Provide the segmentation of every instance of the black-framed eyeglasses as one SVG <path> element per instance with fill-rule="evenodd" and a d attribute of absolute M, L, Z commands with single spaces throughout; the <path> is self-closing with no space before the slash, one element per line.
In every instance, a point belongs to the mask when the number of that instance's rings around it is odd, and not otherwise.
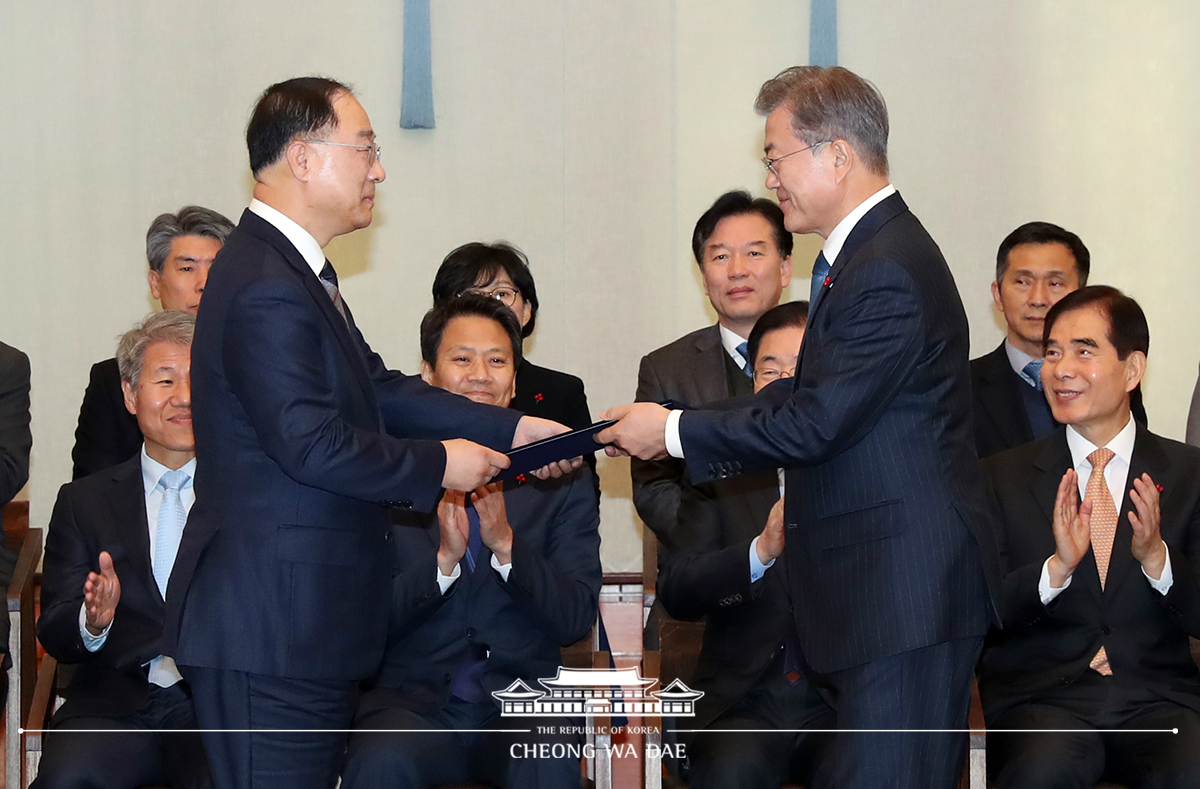
<path fill-rule="evenodd" d="M 375 162 L 381 160 L 381 147 L 377 145 L 362 145 L 322 140 L 316 140 L 302 139 L 301 142 L 312 144 L 329 145 L 333 146 L 353 148 L 367 153 L 368 165 L 373 166 Z"/>
<path fill-rule="evenodd" d="M 822 141 L 772 159 L 765 156 L 761 158 L 761 162 L 768 171 L 779 178 L 779 174 L 775 167 L 778 162 L 793 155 L 827 144 L 832 141 Z"/>
<path fill-rule="evenodd" d="M 512 307 L 516 299 L 520 294 L 520 290 L 510 286 L 500 286 L 493 288 L 470 288 L 464 291 L 460 296 L 468 293 L 496 299 L 506 306 Z"/>

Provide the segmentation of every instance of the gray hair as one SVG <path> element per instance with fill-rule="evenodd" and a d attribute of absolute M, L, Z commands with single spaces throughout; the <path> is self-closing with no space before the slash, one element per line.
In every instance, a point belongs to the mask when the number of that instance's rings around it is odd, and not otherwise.
<path fill-rule="evenodd" d="M 150 269 L 161 274 L 173 240 L 182 236 L 199 236 L 213 238 L 223 243 L 234 227 L 233 223 L 223 215 L 210 209 L 194 205 L 184 206 L 177 214 L 164 213 L 154 219 L 147 233 L 146 240 L 146 253 Z"/>
<path fill-rule="evenodd" d="M 192 343 L 195 323 L 195 318 L 190 313 L 180 310 L 169 310 L 151 314 L 120 338 L 116 354 L 121 380 L 136 387 L 143 367 L 146 351 L 151 345 L 161 342 L 167 342 L 175 345 L 190 347 Z"/>
<path fill-rule="evenodd" d="M 848 141 L 870 171 L 878 175 L 888 176 L 887 145 L 889 126 L 886 104 L 881 94 L 873 84 L 842 67 L 797 66 L 787 69 L 762 85 L 755 103 L 756 112 L 765 116 L 782 106 L 788 107 L 792 113 L 791 126 L 798 139 L 811 146 L 839 139 Z"/>

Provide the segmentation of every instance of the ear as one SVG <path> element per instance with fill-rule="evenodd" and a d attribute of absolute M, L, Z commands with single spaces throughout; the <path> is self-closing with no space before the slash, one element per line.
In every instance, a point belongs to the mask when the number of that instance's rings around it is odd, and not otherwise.
<path fill-rule="evenodd" d="M 122 380 L 121 384 L 125 406 L 129 413 L 136 416 L 136 399 L 134 389 L 129 382 Z"/>
<path fill-rule="evenodd" d="M 790 255 L 785 257 L 784 257 L 781 263 L 781 282 L 783 287 L 786 288 L 789 284 L 792 278 L 792 263 Z"/>
<path fill-rule="evenodd" d="M 851 145 L 845 139 L 836 139 L 831 143 L 829 147 L 833 154 L 833 165 L 835 176 L 839 181 L 848 175 L 853 166 L 855 159 L 855 154 Z"/>
<path fill-rule="evenodd" d="M 1132 351 L 1125 361 L 1126 383 L 1125 388 L 1126 392 L 1132 392 L 1138 385 L 1141 381 L 1144 375 L 1146 367 L 1146 355 L 1140 351 Z"/>
<path fill-rule="evenodd" d="M 157 272 L 151 269 L 148 274 L 148 284 L 152 297 L 157 301 L 161 301 L 160 291 L 161 283 L 161 275 Z"/>
<path fill-rule="evenodd" d="M 1000 290 L 1000 286 L 998 282 L 994 281 L 991 284 L 991 293 L 995 304 L 1002 314 L 1004 311 L 1004 307 L 1001 299 Z"/>
<path fill-rule="evenodd" d="M 522 310 L 518 317 L 520 325 L 523 329 L 527 325 L 531 317 L 532 312 L 531 305 L 522 297 Z"/>
<path fill-rule="evenodd" d="M 421 365 L 421 372 L 420 374 L 423 381 L 428 384 L 433 385 L 432 382 L 433 368 L 426 361 L 422 360 Z"/>
<path fill-rule="evenodd" d="M 308 180 L 309 173 L 314 163 L 310 158 L 311 150 L 307 144 L 297 140 L 292 140 L 285 150 L 285 158 L 292 177 L 299 181 L 304 181 Z"/>
<path fill-rule="evenodd" d="M 516 390 L 516 375 L 514 374 L 508 396 L 509 403 L 511 404 L 511 400 L 515 398 Z"/>

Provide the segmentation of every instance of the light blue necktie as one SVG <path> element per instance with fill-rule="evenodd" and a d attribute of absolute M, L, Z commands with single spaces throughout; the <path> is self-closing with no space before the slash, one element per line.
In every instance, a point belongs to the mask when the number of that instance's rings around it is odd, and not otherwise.
<path fill-rule="evenodd" d="M 181 490 L 190 478 L 182 469 L 164 472 L 156 487 L 164 492 L 158 513 L 154 554 L 152 560 L 152 571 L 161 594 L 165 600 L 167 585 L 180 543 L 187 516 L 181 500 Z"/>
<path fill-rule="evenodd" d="M 742 370 L 747 377 L 753 379 L 753 373 L 751 361 L 748 354 L 748 342 L 744 341 L 737 346 L 736 349 L 745 362 Z"/>
<path fill-rule="evenodd" d="M 810 303 L 809 305 L 810 309 L 814 306 L 823 285 L 831 269 L 831 265 L 821 251 L 814 264 L 811 282 Z"/>
<path fill-rule="evenodd" d="M 1039 392 L 1043 391 L 1043 385 L 1040 373 L 1043 363 L 1043 359 L 1032 359 L 1023 369 L 1027 381 Z"/>

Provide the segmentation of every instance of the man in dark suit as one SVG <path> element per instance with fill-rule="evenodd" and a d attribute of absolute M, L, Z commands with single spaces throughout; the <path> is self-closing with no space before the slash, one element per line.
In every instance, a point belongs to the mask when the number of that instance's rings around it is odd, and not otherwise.
<path fill-rule="evenodd" d="M 211 786 L 200 735 L 196 728 L 191 692 L 170 657 L 164 656 L 161 642 L 165 590 L 187 515 L 195 499 L 191 482 L 196 466 L 191 418 L 189 364 L 194 317 L 180 310 L 155 313 L 121 339 L 117 357 L 122 374 L 125 403 L 138 422 L 145 440 L 139 455 L 109 470 L 63 486 L 54 508 L 47 538 L 38 637 L 48 652 L 64 665 L 76 664 L 61 707 L 54 715 L 34 786 L 44 789 L 99 787 L 122 789 L 165 784 L 175 788 Z"/>
<path fill-rule="evenodd" d="M 509 464 L 502 450 L 565 430 L 555 423 L 468 401 L 386 368 L 358 331 L 322 249 L 332 238 L 370 224 L 377 183 L 385 178 L 368 115 L 345 85 L 322 78 L 298 78 L 268 87 L 253 111 L 246 133 L 256 195 L 212 267 L 199 313 L 193 352 L 199 502 L 190 519 L 168 594 L 165 640 L 193 687 L 215 783 L 223 787 L 333 787 L 351 716 L 356 683 L 376 671 L 387 639 L 388 557 L 388 506 L 429 511 L 443 490 L 474 490 Z"/>
<path fill-rule="evenodd" d="M 1046 312 L 1063 296 L 1087 284 L 1090 267 L 1090 252 L 1077 235 L 1048 222 L 1029 222 L 1015 229 L 1002 241 L 997 254 L 995 281 L 990 285 L 993 299 L 1008 325 L 1005 340 L 995 350 L 970 362 L 975 436 L 979 457 L 985 458 L 1000 451 L 1049 435 L 1058 427 L 1042 389 L 1039 371 L 1042 363 L 1042 334 Z M 1133 395 L 1132 406 L 1135 419 L 1147 424 L 1139 388 Z"/>
<path fill-rule="evenodd" d="M 1200 782 L 1200 673 L 1190 653 L 1189 636 L 1200 636 L 1200 585 L 1192 564 L 1200 549 L 1200 450 L 1152 434 L 1131 417 L 1130 395 L 1144 374 L 1150 334 L 1138 303 L 1111 287 L 1093 286 L 1065 296 L 1046 316 L 1043 383 L 1060 428 L 1047 438 L 991 457 L 985 463 L 999 514 L 1005 628 L 990 633 L 979 669 L 980 690 L 989 729 L 987 740 L 987 769 L 996 787 L 1091 787 L 1103 778 L 1132 787 L 1196 787 Z"/>
<path fill-rule="evenodd" d="M 28 481 L 32 438 L 30 428 L 30 364 L 28 358 L 23 352 L 0 342 L 0 505 L 8 504 Z"/>
<path fill-rule="evenodd" d="M 1187 419 L 1186 434 L 1186 439 L 1188 443 L 1196 446 L 1200 446 L 1200 377 L 1198 377 L 1197 383 L 1194 391 Z"/>
<path fill-rule="evenodd" d="M 748 336 L 761 315 L 778 304 L 783 290 L 790 283 L 793 240 L 778 206 L 765 198 L 754 199 L 746 191 L 732 191 L 720 196 L 695 224 L 692 240 L 693 254 L 702 275 L 706 294 L 718 318 L 716 325 L 698 329 L 642 357 L 635 400 L 653 402 L 671 400 L 693 406 L 753 393 L 746 347 Z M 682 462 L 672 458 L 647 462 L 636 458 L 631 460 L 634 502 L 639 516 L 666 547 L 672 546 L 684 474 Z"/>
<path fill-rule="evenodd" d="M 360 701 L 351 738 L 342 783 L 344 789 L 399 789 L 482 781 L 494 786 L 558 788 L 579 785 L 579 757 L 524 758 L 525 751 L 514 743 L 546 741 L 544 736 L 517 735 L 503 729 L 530 728 L 529 721 L 504 721 L 492 692 L 505 689 L 518 679 L 536 688 L 538 679 L 556 676 L 561 648 L 582 639 L 596 620 L 601 579 L 597 507 L 586 468 L 552 482 L 495 483 L 466 494 L 451 491 L 444 494 L 436 516 L 395 511 L 391 535 L 398 566 L 393 582 L 390 634 L 382 668 L 374 686 Z M 508 407 L 521 359 L 521 328 L 510 309 L 493 299 L 467 295 L 436 305 L 421 323 L 422 377 L 432 385 L 479 402 Z M 532 722 L 544 726 L 568 722 L 539 718 Z"/>
<path fill-rule="evenodd" d="M 146 235 L 146 252 L 149 265 L 148 282 L 151 296 L 161 304 L 163 310 L 184 310 L 195 316 L 211 264 L 234 225 L 225 216 L 206 208 L 190 204 L 175 214 L 165 213 L 155 218 Z M 142 436 L 136 420 L 125 406 L 117 360 L 112 358 L 93 364 L 81 406 L 72 454 L 73 466 L 72 478 L 77 479 L 118 464 L 136 455 L 142 444 Z"/>
<path fill-rule="evenodd" d="M 757 552 L 760 541 L 773 539 L 782 529 L 783 505 L 778 474 L 767 472 L 696 485 L 684 484 L 675 536 L 677 548 L 659 553 L 658 595 L 669 615 L 683 620 L 705 619 L 704 642 L 692 688 L 705 693 L 688 728 L 717 730 L 696 734 L 687 749 L 690 766 L 688 784 L 692 789 L 777 786 L 796 781 L 809 783 L 817 760 L 821 737 L 800 731 L 805 728 L 824 728 L 833 723 L 831 711 L 812 686 L 797 674 L 788 677 L 784 646 L 792 627 L 784 556 L 768 567 Z M 807 302 L 788 302 L 766 312 L 750 333 L 748 344 L 756 391 L 776 380 L 794 375 L 807 315 Z"/>
<path fill-rule="evenodd" d="M 766 387 L 750 408 L 717 412 L 670 411 L 648 403 L 610 409 L 622 421 L 597 436 L 638 457 L 682 456 L 694 481 L 703 482 L 780 465 L 786 469 L 785 538 L 770 553 L 786 551 L 798 655 L 837 716 L 829 772 L 813 785 L 845 787 L 954 787 L 962 769 L 972 670 L 992 614 L 986 580 L 996 569 L 971 431 L 966 317 L 948 267 L 937 247 L 887 179 L 887 112 L 876 88 L 843 68 L 795 67 L 764 84 L 756 106 L 766 116 L 767 187 L 775 189 L 791 232 L 818 232 L 826 241 L 814 271 L 809 320 L 795 380 Z"/>

